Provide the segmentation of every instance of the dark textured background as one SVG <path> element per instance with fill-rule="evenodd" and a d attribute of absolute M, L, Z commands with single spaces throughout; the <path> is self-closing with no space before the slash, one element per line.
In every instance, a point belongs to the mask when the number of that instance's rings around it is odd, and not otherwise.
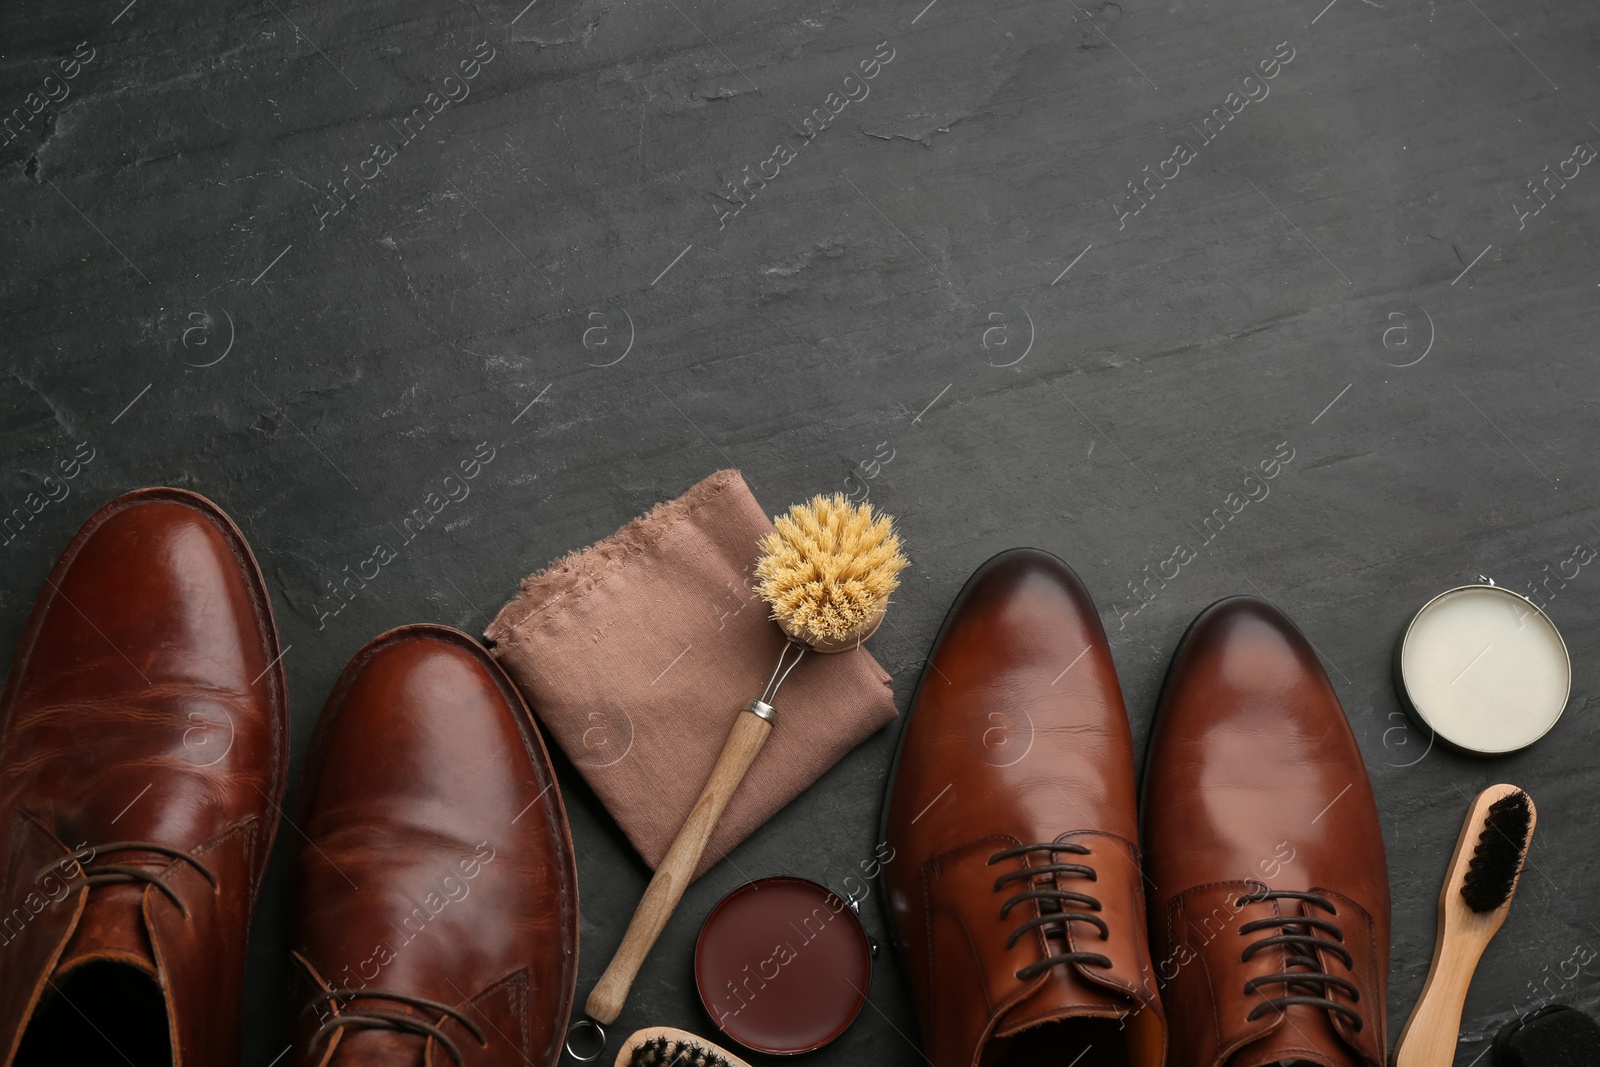
<path fill-rule="evenodd" d="M 1031 543 L 1066 557 L 1099 598 L 1141 743 L 1166 657 L 1191 616 L 1218 596 L 1255 591 L 1284 607 L 1319 647 L 1361 742 L 1383 811 L 1396 906 L 1390 1025 L 1404 1022 L 1431 955 L 1437 882 L 1471 792 L 1498 779 L 1527 785 L 1542 810 L 1529 877 L 1472 990 L 1458 1064 L 1473 1063 L 1498 1025 L 1547 997 L 1600 1007 L 1594 692 L 1600 577 L 1585 567 L 1548 602 L 1576 660 L 1572 705 L 1553 735 L 1523 754 L 1488 762 L 1432 751 L 1399 714 L 1388 665 L 1397 630 L 1427 597 L 1482 572 L 1520 590 L 1600 538 L 1593 402 L 1598 175 L 1585 166 L 1537 216 L 1527 183 L 1593 141 L 1600 36 L 1593 4 L 1491 0 L 1311 0 L 1157 4 L 638 0 L 191 3 L 8 3 L 0 17 L 0 106 L 19 108 L 81 40 L 95 56 L 0 152 L 1 512 L 17 507 L 81 441 L 96 458 L 1 550 L 0 645 L 12 647 L 49 566 L 82 519 L 122 490 L 163 482 L 207 493 L 240 521 L 261 560 L 286 645 L 298 757 L 329 687 L 349 655 L 383 628 L 428 619 L 478 632 L 525 572 L 602 535 L 719 466 L 738 465 L 771 512 L 818 491 L 864 490 L 899 519 L 915 565 L 874 648 L 904 704 L 946 605 L 971 569 L 997 549 Z M 691 939 L 708 906 L 744 878 L 785 871 L 840 883 L 871 852 L 893 728 L 875 737 L 693 888 L 638 983 L 622 1024 L 706 1027 L 689 975 Z M 565 762 L 561 766 L 582 884 L 582 999 L 619 938 L 647 874 Z M 499 451 L 471 492 L 319 631 L 319 595 L 483 440 Z M 252 939 L 245 1064 L 264 1067 L 280 1055 L 284 870 L 280 848 Z M 347 209 L 319 223 L 323 187 L 355 166 L 482 41 L 495 57 Z M 894 60 L 723 229 L 713 192 L 758 164 L 884 40 Z M 1295 450 L 1285 473 L 1136 616 L 1127 584 L 1166 557 L 1279 441 Z M 916 1063 L 915 1022 L 895 962 L 883 960 L 859 1023 L 811 1064 Z M 1211 145 L 1191 129 L 1283 41 L 1295 58 Z M 1137 217 L 1126 185 L 1182 138 L 1200 151 Z"/>

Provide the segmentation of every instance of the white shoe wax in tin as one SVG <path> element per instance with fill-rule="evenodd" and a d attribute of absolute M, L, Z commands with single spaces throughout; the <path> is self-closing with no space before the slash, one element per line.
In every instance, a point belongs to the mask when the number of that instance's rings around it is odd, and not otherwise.
<path fill-rule="evenodd" d="M 1433 598 L 1413 617 L 1401 640 L 1396 659 L 1396 681 L 1401 695 L 1421 722 L 1443 740 L 1459 748 L 1485 755 L 1510 753 L 1530 745 L 1550 730 L 1563 713 L 1570 693 L 1571 664 L 1565 643 L 1551 619 L 1532 601 L 1485 578 L 1481 584 L 1453 588 Z"/>

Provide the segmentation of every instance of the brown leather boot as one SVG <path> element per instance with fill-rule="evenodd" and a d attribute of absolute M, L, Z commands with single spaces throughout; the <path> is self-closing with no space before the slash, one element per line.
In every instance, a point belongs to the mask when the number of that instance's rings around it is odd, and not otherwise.
<path fill-rule="evenodd" d="M 216 1067 L 237 1064 L 245 945 L 252 910 L 274 836 L 287 766 L 287 709 L 278 642 L 260 573 L 239 529 L 209 500 L 177 489 L 145 489 L 117 498 L 90 518 L 67 548 L 46 583 L 17 650 L 0 708 L 0 991 L 0 1062 L 10 1067 L 84 1063 Z"/>
<path fill-rule="evenodd" d="M 1384 845 L 1374 798 L 1360 751 L 1314 649 L 1288 619 L 1264 601 L 1240 596 L 1214 604 L 1196 619 L 1175 653 L 1159 706 L 1144 779 L 1143 825 L 1150 889 L 1152 941 L 1173 1036 L 1172 1067 L 1259 1067 L 1277 1063 L 1380 1067 L 1386 1056 L 1385 1008 L 1390 929 L 1390 903 Z"/>
<path fill-rule="evenodd" d="M 546 752 L 523 699 L 475 640 L 446 626 L 405 626 L 380 636 L 357 653 L 336 684 L 315 731 L 308 762 L 292 882 L 291 996 L 297 1064 L 400 1067 L 542 1067 L 556 1063 L 575 988 L 578 938 L 577 875 L 566 816 Z"/>
<path fill-rule="evenodd" d="M 915 993 L 926 1055 L 935 1067 L 1033 1067 L 1046 1062 L 1085 1067 L 1161 1067 L 1167 1037 L 1146 939 L 1130 732 L 1113 662 L 1094 604 L 1072 571 L 1061 560 L 1037 550 L 1013 550 L 992 558 L 973 575 L 949 612 L 913 699 L 892 773 L 882 835 L 892 851 L 882 871 L 896 938 Z"/>

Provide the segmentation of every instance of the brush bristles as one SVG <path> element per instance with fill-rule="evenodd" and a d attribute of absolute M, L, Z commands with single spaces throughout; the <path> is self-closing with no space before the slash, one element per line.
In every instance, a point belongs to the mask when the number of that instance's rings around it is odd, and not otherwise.
<path fill-rule="evenodd" d="M 629 1067 L 731 1067 L 731 1061 L 712 1049 L 700 1044 L 657 1036 L 633 1049 Z"/>
<path fill-rule="evenodd" d="M 1527 794 L 1519 790 L 1493 803 L 1486 813 L 1485 822 L 1461 888 L 1462 897 L 1474 912 L 1490 912 L 1506 904 L 1512 894 L 1526 855 L 1532 824 L 1531 802 Z"/>
<path fill-rule="evenodd" d="M 787 515 L 774 518 L 775 531 L 764 538 L 760 546 L 764 554 L 757 565 L 758 591 L 772 609 L 772 616 L 804 640 L 846 640 L 856 635 L 882 610 L 898 584 L 897 575 L 907 564 L 889 517 L 875 513 L 870 505 L 854 506 L 837 493 L 830 498 L 818 495 L 809 504 L 792 506 Z"/>

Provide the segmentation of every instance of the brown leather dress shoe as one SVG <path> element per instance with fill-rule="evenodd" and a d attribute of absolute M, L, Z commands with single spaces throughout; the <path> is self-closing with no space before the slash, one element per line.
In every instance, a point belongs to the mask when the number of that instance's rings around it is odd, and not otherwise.
<path fill-rule="evenodd" d="M 277 637 L 261 576 L 241 533 L 213 503 L 177 489 L 145 489 L 120 497 L 89 518 L 52 571 L 20 642 L 0 706 L 0 955 L 0 1062 L 6 1065 L 111 1064 L 216 1067 L 237 1064 L 245 947 L 250 917 L 274 836 L 287 766 L 287 710 Z"/>
<path fill-rule="evenodd" d="M 1381 1067 L 1386 1055 L 1385 1003 L 1390 931 L 1390 903 L 1383 837 L 1363 759 L 1332 687 L 1307 639 L 1275 607 L 1255 598 L 1239 597 L 1215 603 L 1196 619 L 1174 655 L 1158 711 L 1144 778 L 1143 826 L 1150 890 L 1152 942 L 1173 1037 L 1172 1067 L 1258 1067 L 1277 1063 Z"/>
<path fill-rule="evenodd" d="M 935 1067 L 1032 1067 L 1049 1062 L 1082 1067 L 1161 1067 L 1166 1031 L 1146 941 L 1130 731 L 1109 648 L 1093 602 L 1071 570 L 1055 557 L 1036 550 L 1013 550 L 992 558 L 973 575 L 950 610 L 914 696 L 891 775 L 882 836 L 893 851 L 882 871 L 894 933 L 913 986 L 927 1056 Z"/>
<path fill-rule="evenodd" d="M 548 757 L 525 704 L 497 665 L 471 637 L 445 626 L 420 625 L 394 629 L 364 646 L 342 673 L 318 722 L 308 759 L 292 890 L 291 988 L 296 1060 L 301 1065 L 460 1067 L 542 1067 L 556 1063 L 575 987 L 578 939 L 577 876 L 567 820 Z"/>

